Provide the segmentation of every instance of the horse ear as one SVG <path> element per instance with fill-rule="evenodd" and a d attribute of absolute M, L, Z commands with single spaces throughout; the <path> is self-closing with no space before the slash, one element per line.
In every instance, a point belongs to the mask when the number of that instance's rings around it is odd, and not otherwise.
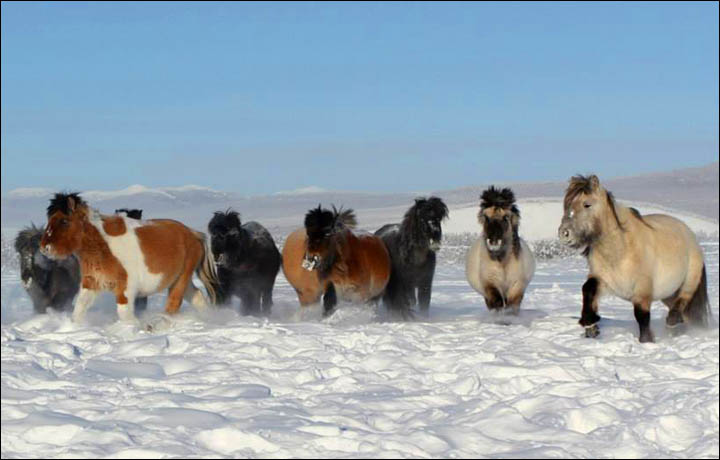
<path fill-rule="evenodd" d="M 69 210 L 71 213 L 74 212 L 76 207 L 76 203 L 73 197 L 69 195 L 68 200 L 68 206 Z"/>
<path fill-rule="evenodd" d="M 593 191 L 597 190 L 600 187 L 600 183 L 598 178 L 596 175 L 592 175 L 589 177 L 590 185 Z"/>

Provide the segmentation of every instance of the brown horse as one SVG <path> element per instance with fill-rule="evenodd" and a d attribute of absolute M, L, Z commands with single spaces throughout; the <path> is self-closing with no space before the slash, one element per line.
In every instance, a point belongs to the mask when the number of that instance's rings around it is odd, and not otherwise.
<path fill-rule="evenodd" d="M 680 220 L 664 214 L 641 215 L 637 210 L 616 204 L 612 194 L 601 186 L 598 178 L 593 175 L 588 177 L 576 176 L 571 179 L 564 200 L 564 215 L 558 231 L 561 241 L 574 248 L 583 249 L 589 263 L 590 273 L 582 288 L 583 302 L 580 324 L 586 328 L 586 336 L 595 337 L 599 332 L 598 297 L 604 292 L 609 292 L 633 303 L 635 317 L 640 329 L 640 342 L 654 341 L 650 325 L 650 307 L 653 300 L 661 300 L 671 309 L 665 321 L 668 327 L 672 328 L 686 321 L 703 326 L 707 323 L 709 307 L 705 264 L 702 251 L 692 230 Z"/>
<path fill-rule="evenodd" d="M 136 321 L 133 310 L 134 300 L 137 296 L 146 296 L 169 288 L 165 311 L 171 314 L 177 312 L 184 297 L 198 309 L 205 309 L 209 305 L 202 292 L 192 284 L 192 274 L 196 271 L 214 303 L 217 280 L 214 261 L 204 234 L 192 230 L 178 222 L 166 219 L 138 220 L 121 215 L 102 215 L 87 205 L 76 193 L 55 195 L 47 209 L 48 223 L 39 246 L 43 254 L 53 259 L 64 259 L 73 254 L 79 259 L 81 272 L 81 289 L 74 306 L 73 320 L 78 321 L 83 319 L 87 310 L 101 291 L 111 291 L 116 295 L 118 316 L 121 320 Z"/>
<path fill-rule="evenodd" d="M 296 290 L 301 305 L 305 306 L 316 303 L 323 295 L 324 315 L 328 315 L 336 305 L 338 296 L 342 299 L 354 302 L 364 302 L 377 301 L 382 295 L 390 277 L 390 257 L 386 247 L 380 238 L 370 234 L 356 234 L 351 230 L 357 225 L 353 210 L 339 211 L 333 207 L 332 211 L 323 209 L 319 206 L 306 214 L 304 227 L 295 231 L 289 235 L 283 248 L 283 270 L 287 279 Z"/>

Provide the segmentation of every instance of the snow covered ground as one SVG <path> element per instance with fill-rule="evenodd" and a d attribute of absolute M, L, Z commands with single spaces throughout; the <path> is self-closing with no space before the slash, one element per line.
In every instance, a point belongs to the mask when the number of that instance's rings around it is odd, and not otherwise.
<path fill-rule="evenodd" d="M 2 416 L 1 457 L 111 457 L 471 457 L 719 457 L 718 241 L 704 242 L 713 319 L 711 329 L 671 338 L 663 329 L 667 310 L 657 302 L 652 311 L 657 344 L 640 344 L 630 304 L 610 297 L 601 301 L 601 335 L 597 340 L 585 339 L 577 322 L 587 262 L 580 257 L 540 260 L 519 317 L 505 318 L 488 313 L 481 298 L 466 284 L 462 261 L 445 254 L 437 270 L 430 321 L 386 322 L 382 310 L 376 313 L 363 306 L 343 305 L 335 315 L 323 321 L 312 311 L 299 316 L 296 297 L 282 275 L 277 278 L 273 315 L 268 321 L 241 316 L 228 308 L 200 316 L 185 304 L 180 314 L 151 333 L 117 323 L 112 297 L 105 295 L 90 312 L 87 325 L 72 324 L 68 314 L 35 315 L 13 266 L 2 267 Z M 165 296 L 153 296 L 144 320 L 157 322 Z M 464 249 L 445 247 L 445 253 Z"/>

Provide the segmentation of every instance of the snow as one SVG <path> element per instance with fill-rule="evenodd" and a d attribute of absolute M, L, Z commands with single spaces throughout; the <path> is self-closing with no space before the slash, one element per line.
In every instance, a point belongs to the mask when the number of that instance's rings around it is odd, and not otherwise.
<path fill-rule="evenodd" d="M 82 193 L 82 197 L 88 202 L 101 201 L 140 194 L 155 194 L 163 196 L 170 199 L 176 198 L 171 194 L 163 190 L 150 188 L 142 185 L 135 184 L 123 189 L 115 191 L 87 191 Z"/>
<path fill-rule="evenodd" d="M 303 195 L 323 193 L 329 192 L 329 190 L 316 186 L 309 186 L 307 187 L 297 188 L 297 189 L 286 191 L 275 192 L 274 195 Z"/>
<path fill-rule="evenodd" d="M 464 247 L 443 247 L 439 260 L 429 321 L 388 322 L 382 309 L 376 312 L 366 306 L 344 305 L 331 317 L 322 321 L 317 310 L 298 313 L 296 296 L 281 273 L 277 278 L 273 314 L 268 320 L 240 316 L 230 308 L 200 314 L 186 304 L 171 320 L 160 316 L 165 295 L 151 296 L 144 321 L 158 325 L 151 334 L 135 326 L 118 323 L 112 297 L 104 294 L 89 313 L 87 324 L 74 324 L 66 312 L 35 316 L 14 264 L 3 265 L 0 344 L 2 351 L 2 457 L 262 457 L 539 457 L 718 457 L 719 422 L 718 241 L 704 241 L 713 321 L 712 328 L 672 338 L 663 329 L 667 309 L 656 302 L 651 313 L 657 343 L 640 345 L 631 305 L 614 297 L 601 300 L 601 336 L 587 340 L 577 323 L 587 262 L 579 257 L 540 260 L 518 318 L 489 314 L 481 298 L 467 284 L 461 259 L 454 255 Z M 523 218 L 532 219 L 532 208 L 522 203 Z"/>
<path fill-rule="evenodd" d="M 7 197 L 12 198 L 19 198 L 21 199 L 28 198 L 49 197 L 55 192 L 51 189 L 45 188 L 24 187 L 11 190 L 7 193 Z"/>

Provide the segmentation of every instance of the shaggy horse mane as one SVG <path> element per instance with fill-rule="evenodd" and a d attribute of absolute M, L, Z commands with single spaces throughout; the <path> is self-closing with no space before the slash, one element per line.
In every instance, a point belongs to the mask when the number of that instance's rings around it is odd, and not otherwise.
<path fill-rule="evenodd" d="M 331 210 L 323 209 L 319 203 L 317 208 L 311 209 L 306 215 L 304 223 L 306 230 L 310 233 L 317 233 L 323 231 L 333 233 L 343 228 L 354 229 L 357 224 L 357 220 L 354 211 L 351 209 L 342 210 L 342 206 L 339 210 L 333 205 Z"/>
<path fill-rule="evenodd" d="M 50 217 L 54 214 L 59 211 L 69 216 L 72 212 L 70 203 L 72 198 L 74 202 L 74 207 L 76 210 L 78 206 L 87 206 L 87 204 L 79 195 L 80 192 L 74 192 L 70 193 L 56 193 L 50 201 L 50 203 L 47 209 L 47 217 Z"/>
<path fill-rule="evenodd" d="M 481 200 L 481 210 L 493 207 L 497 207 L 510 210 L 513 214 L 520 215 L 519 210 L 516 205 L 515 197 L 513 191 L 509 188 L 498 189 L 494 186 L 491 186 L 483 192 L 480 198 Z"/>
<path fill-rule="evenodd" d="M 20 252 L 34 242 L 32 241 L 38 238 L 38 245 L 40 236 L 41 237 L 44 230 L 38 227 L 33 223 L 29 226 L 27 226 L 20 231 L 15 239 L 14 246 L 16 251 Z"/>
<path fill-rule="evenodd" d="M 236 227 L 241 229 L 241 218 L 238 212 L 229 208 L 225 211 L 218 211 L 214 212 L 213 216 L 208 225 L 208 229 L 210 233 L 214 233 L 221 224 L 222 223 L 232 228 Z"/>

